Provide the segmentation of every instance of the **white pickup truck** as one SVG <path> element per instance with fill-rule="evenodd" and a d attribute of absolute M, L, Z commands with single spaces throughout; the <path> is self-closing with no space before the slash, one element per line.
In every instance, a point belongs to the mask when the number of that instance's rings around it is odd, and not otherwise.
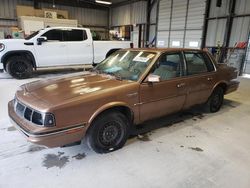
<path fill-rule="evenodd" d="M 68 66 L 88 64 L 99 63 L 112 53 L 117 50 L 130 47 L 130 41 L 93 41 L 90 29 L 84 28 L 62 27 L 52 27 L 40 30 L 34 33 L 25 39 L 12 39 L 0 40 L 0 69 L 3 69 L 15 78 L 20 79 L 26 78 L 31 76 L 32 72 L 38 68 L 57 66 Z"/>

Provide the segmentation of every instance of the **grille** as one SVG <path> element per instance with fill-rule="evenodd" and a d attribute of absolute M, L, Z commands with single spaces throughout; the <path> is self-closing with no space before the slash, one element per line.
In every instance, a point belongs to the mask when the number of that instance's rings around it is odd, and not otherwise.
<path fill-rule="evenodd" d="M 23 117 L 27 120 L 33 122 L 35 124 L 39 125 L 43 125 L 43 121 L 42 114 L 28 107 L 16 100 L 15 103 L 15 110 L 17 114 L 21 117 Z"/>

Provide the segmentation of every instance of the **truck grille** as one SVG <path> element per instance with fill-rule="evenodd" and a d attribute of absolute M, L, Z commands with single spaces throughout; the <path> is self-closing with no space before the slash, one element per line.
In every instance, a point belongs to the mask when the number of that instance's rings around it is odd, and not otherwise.
<path fill-rule="evenodd" d="M 21 117 L 25 118 L 26 120 L 30 121 L 35 124 L 39 125 L 43 125 L 43 119 L 42 114 L 32 109 L 31 108 L 26 106 L 15 99 L 15 112 Z"/>

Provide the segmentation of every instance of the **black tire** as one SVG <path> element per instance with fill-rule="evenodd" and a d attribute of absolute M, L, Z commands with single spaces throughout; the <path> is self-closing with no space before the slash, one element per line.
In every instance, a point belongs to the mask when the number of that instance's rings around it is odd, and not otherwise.
<path fill-rule="evenodd" d="M 223 104 L 224 98 L 224 92 L 223 88 L 219 87 L 218 87 L 216 88 L 215 88 L 213 92 L 209 98 L 209 99 L 205 105 L 205 111 L 208 112 L 213 113 L 218 112 Z"/>
<path fill-rule="evenodd" d="M 32 74 L 33 68 L 31 62 L 26 58 L 22 56 L 13 56 L 8 59 L 6 63 L 6 69 L 9 74 L 13 77 L 17 79 L 22 79 L 29 78 Z"/>
<path fill-rule="evenodd" d="M 98 153 L 106 153 L 114 151 L 119 149 L 123 147 L 126 142 L 129 135 L 129 122 L 126 116 L 123 114 L 119 112 L 113 111 L 107 111 L 109 112 L 105 112 L 95 119 L 88 131 L 86 136 L 86 140 L 89 147 L 93 150 Z"/>

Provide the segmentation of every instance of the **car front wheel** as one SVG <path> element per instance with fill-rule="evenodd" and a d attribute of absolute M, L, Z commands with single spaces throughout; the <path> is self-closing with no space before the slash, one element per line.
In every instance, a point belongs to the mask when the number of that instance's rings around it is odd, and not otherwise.
<path fill-rule="evenodd" d="M 87 143 L 89 147 L 93 150 L 98 153 L 106 153 L 114 151 L 123 147 L 126 142 L 127 139 L 129 134 L 129 122 L 127 118 L 124 114 L 114 111 L 110 111 L 112 112 L 106 112 L 102 114 L 95 120 L 94 121 L 88 131 L 86 136 L 87 138 Z"/>

